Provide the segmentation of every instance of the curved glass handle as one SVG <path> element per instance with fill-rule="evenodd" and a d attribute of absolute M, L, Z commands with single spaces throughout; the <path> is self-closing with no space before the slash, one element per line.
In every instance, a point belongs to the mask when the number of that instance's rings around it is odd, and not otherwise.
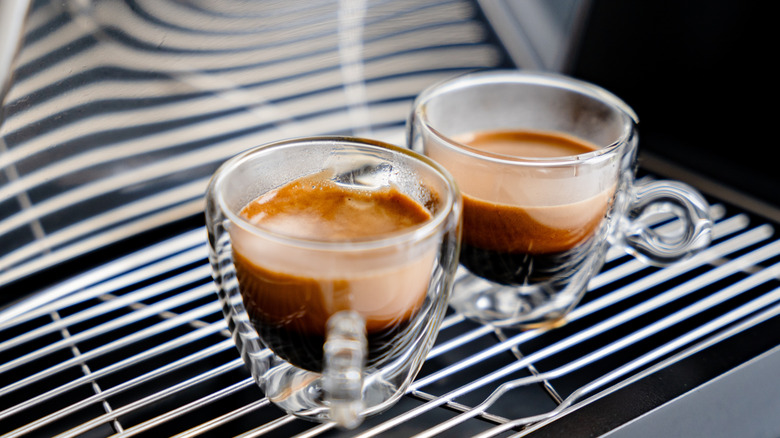
<path fill-rule="evenodd" d="M 701 194 L 693 188 L 681 182 L 668 180 L 636 182 L 632 190 L 628 216 L 622 228 L 622 235 L 626 247 L 629 252 L 651 264 L 663 266 L 688 257 L 707 247 L 711 241 L 712 220 L 710 216 L 708 204 Z M 671 218 L 668 228 L 652 223 L 651 218 Z"/>
<path fill-rule="evenodd" d="M 330 418 L 340 426 L 347 429 L 352 429 L 362 423 L 363 400 L 362 395 L 365 360 L 367 355 L 367 344 L 364 319 L 355 311 L 341 311 L 331 316 L 328 321 L 326 339 L 324 347 L 323 387 L 325 400 L 330 405 Z"/>

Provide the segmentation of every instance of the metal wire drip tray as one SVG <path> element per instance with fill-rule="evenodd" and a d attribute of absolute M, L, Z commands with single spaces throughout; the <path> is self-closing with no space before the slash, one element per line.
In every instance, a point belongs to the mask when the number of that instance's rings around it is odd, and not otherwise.
<path fill-rule="evenodd" d="M 449 314 L 435 347 L 409 393 L 392 410 L 367 420 L 358 431 L 342 432 L 328 424 L 314 424 L 288 416 L 269 403 L 249 377 L 228 334 L 215 295 L 206 258 L 205 230 L 191 230 L 43 291 L 0 312 L 0 431 L 7 436 L 264 436 L 330 436 L 356 434 L 363 436 L 505 436 L 541 433 L 579 414 L 644 382 L 649 388 L 667 385 L 656 378 L 671 369 L 681 381 L 696 382 L 707 378 L 701 355 L 730 342 L 730 355 L 744 361 L 778 344 L 777 328 L 780 311 L 780 242 L 772 224 L 726 205 L 715 205 L 717 219 L 712 247 L 694 258 L 666 269 L 652 268 L 615 251 L 602 272 L 593 279 L 585 301 L 572 312 L 565 326 L 551 330 L 519 331 L 491 329 Z M 590 433 L 609 426 L 593 414 Z M 757 330 L 763 335 L 746 340 L 744 334 Z"/>

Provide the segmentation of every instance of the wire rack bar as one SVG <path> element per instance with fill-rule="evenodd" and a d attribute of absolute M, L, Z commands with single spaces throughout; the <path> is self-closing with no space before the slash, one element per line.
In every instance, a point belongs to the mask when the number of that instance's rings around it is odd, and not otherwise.
<path fill-rule="evenodd" d="M 338 432 L 329 424 L 300 426 L 300 421 L 275 409 L 258 391 L 237 355 L 222 319 L 204 253 L 205 232 L 198 229 L 106 265 L 106 271 L 91 272 L 52 288 L 63 295 L 28 314 L 16 313 L 0 325 L 0 351 L 25 351 L 0 365 L 0 401 L 29 392 L 23 400 L 0 406 L 0 423 L 28 416 L 28 420 L 1 436 L 20 437 L 45 431 L 93 407 L 102 410 L 78 425 L 58 431 L 54 436 L 73 437 L 108 426 L 118 436 L 145 436 L 170 425 L 185 422 L 175 436 L 209 436 L 247 421 L 249 427 L 233 435 L 249 437 L 282 434 L 311 437 Z M 425 372 L 409 387 L 408 396 L 417 403 L 383 415 L 380 422 L 368 422 L 355 436 L 380 436 L 405 427 L 442 409 L 452 414 L 409 435 L 428 437 L 452 434 L 476 420 L 483 424 L 481 436 L 490 437 L 533 430 L 533 426 L 561 417 L 576 408 L 666 364 L 674 363 L 727 337 L 777 316 L 780 309 L 780 244 L 771 225 L 752 221 L 745 213 L 730 215 L 719 205 L 713 245 L 693 258 L 662 269 L 653 269 L 615 252 L 609 254 L 607 268 L 593 279 L 589 288 L 597 295 L 572 310 L 563 329 L 515 332 L 471 323 L 459 315 L 447 315 L 441 329 L 441 338 L 427 359 L 443 365 Z M 499 407 L 517 392 L 534 385 L 543 385 L 554 407 L 534 414 L 508 418 Z M 188 422 L 205 408 L 246 396 L 247 391 L 259 394 L 194 424 Z M 603 362 L 613 364 L 572 390 L 560 384 Z M 48 413 L 45 407 L 83 388 L 90 393 Z M 63 375 L 70 370 L 80 370 L 80 375 L 33 393 L 53 376 Z M 598 342 L 577 357 L 555 362 L 578 346 Z M 662 312 L 644 325 L 625 330 L 637 317 Z M 65 351 L 72 355 L 38 368 L 33 366 Z M 508 356 L 503 366 L 486 370 L 482 364 Z M 605 314 L 586 325 L 568 333 L 565 329 Z M 161 362 L 162 357 L 180 350 L 185 353 Z M 751 298 L 737 305 L 729 304 L 743 295 Z M 639 347 L 637 355 L 613 359 Z M 660 344 L 650 340 L 675 332 Z M 34 347 L 40 338 L 60 338 Z M 119 353 L 134 345 L 139 349 L 131 354 Z M 481 346 L 471 354 L 460 353 L 477 345 Z M 12 382 L 2 378 L 13 373 L 18 376 Z M 267 419 L 252 426 L 257 415 Z M 29 327 L 12 336 L 15 327 Z M 476 402 L 471 395 L 486 391 Z M 695 320 L 693 328 L 678 330 Z M 596 341 L 605 336 L 611 336 L 607 342 Z"/>

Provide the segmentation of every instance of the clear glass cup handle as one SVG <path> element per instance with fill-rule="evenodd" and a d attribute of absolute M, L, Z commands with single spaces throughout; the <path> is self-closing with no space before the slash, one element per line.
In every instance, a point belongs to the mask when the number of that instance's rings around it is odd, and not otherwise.
<path fill-rule="evenodd" d="M 650 264 L 664 266 L 688 257 L 707 247 L 711 240 L 712 221 L 706 200 L 693 188 L 681 182 L 668 180 L 636 181 L 630 193 L 628 213 L 623 223 L 621 236 L 625 247 L 628 252 Z M 655 223 L 659 219 L 671 221 L 670 227 L 666 228 Z M 674 218 L 678 221 L 675 227 Z"/>
<path fill-rule="evenodd" d="M 323 389 L 325 401 L 330 405 L 330 418 L 341 427 L 347 429 L 352 429 L 362 423 L 363 399 L 362 395 L 365 360 L 367 353 L 367 344 L 364 319 L 356 312 L 352 311 L 341 311 L 334 314 L 328 319 L 326 339 L 324 346 Z"/>

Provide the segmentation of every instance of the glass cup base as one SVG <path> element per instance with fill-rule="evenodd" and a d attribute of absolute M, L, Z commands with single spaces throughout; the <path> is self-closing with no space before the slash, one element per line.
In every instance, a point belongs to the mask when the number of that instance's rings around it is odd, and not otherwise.
<path fill-rule="evenodd" d="M 454 286 L 450 307 L 465 317 L 480 323 L 499 327 L 521 329 L 551 329 L 565 325 L 567 321 L 566 316 L 569 312 L 580 300 L 584 292 L 583 288 L 575 284 L 561 285 L 553 281 L 524 285 L 506 285 L 493 282 L 475 275 L 462 267 Z"/>
<path fill-rule="evenodd" d="M 263 385 L 268 399 L 281 409 L 301 419 L 318 422 L 334 421 L 332 409 L 324 394 L 322 374 L 305 370 L 286 363 L 279 359 L 280 365 L 273 368 L 263 376 Z M 385 409 L 394 402 L 401 388 L 381 379 L 372 379 L 362 388 L 363 396 L 355 414 L 361 418 L 371 416 Z"/>

